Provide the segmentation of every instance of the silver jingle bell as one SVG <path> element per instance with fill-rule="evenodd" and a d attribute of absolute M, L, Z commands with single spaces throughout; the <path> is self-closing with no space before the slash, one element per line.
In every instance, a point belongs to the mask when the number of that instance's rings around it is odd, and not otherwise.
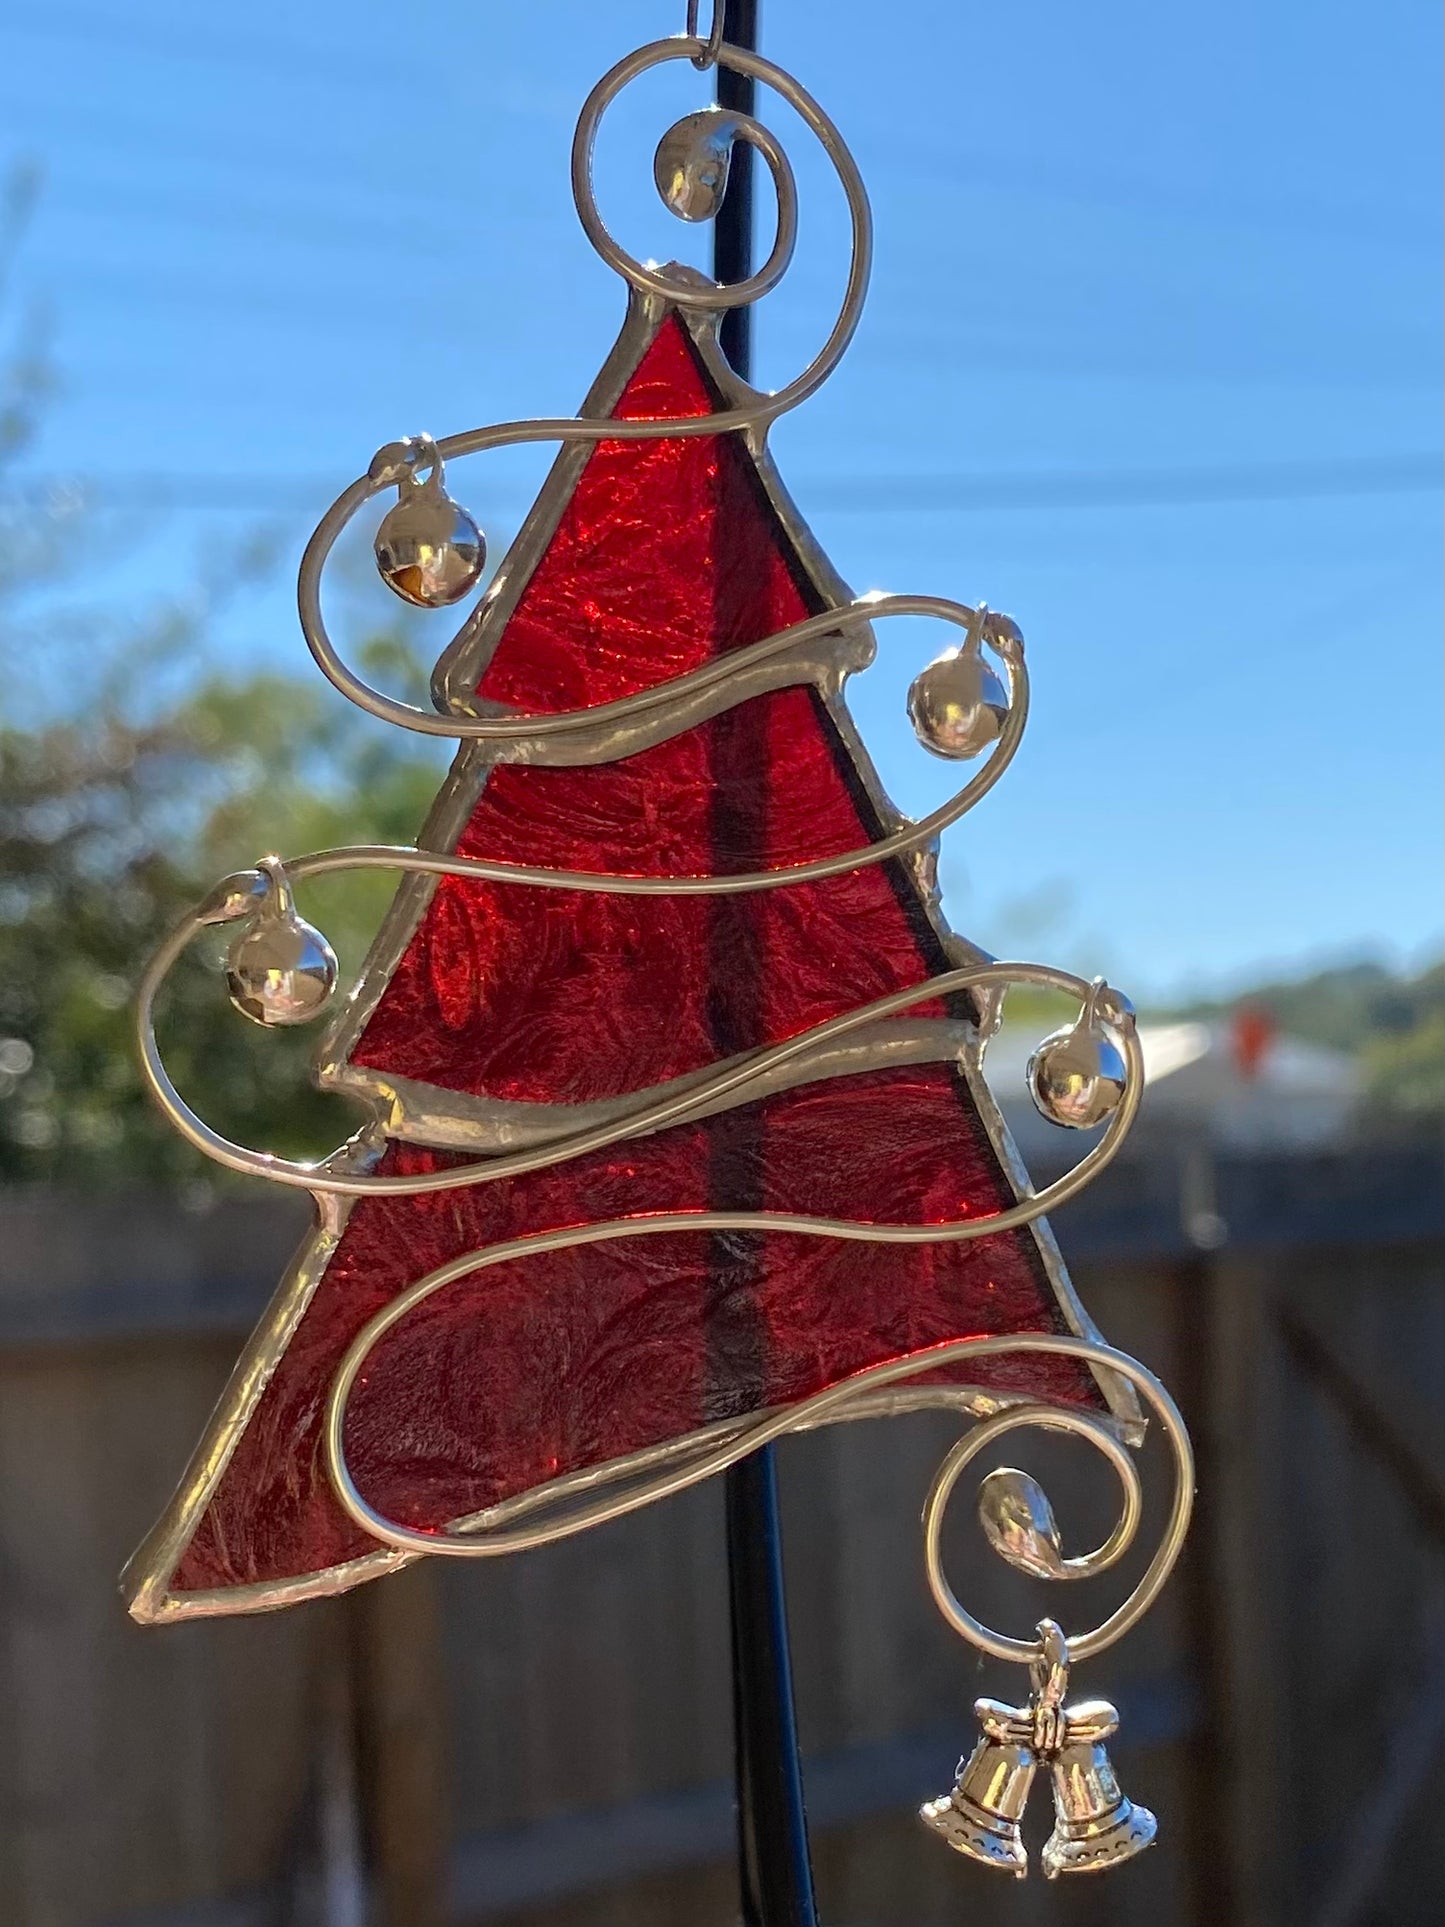
<path fill-rule="evenodd" d="M 726 193 L 732 148 L 738 132 L 735 116 L 715 107 L 690 114 L 673 125 L 663 136 L 654 155 L 654 178 L 659 194 L 671 212 L 690 224 L 714 218 Z"/>
<path fill-rule="evenodd" d="M 1118 1713 L 1109 1702 L 1085 1701 L 1064 1709 L 1062 1741 L 1050 1761 L 1057 1823 L 1042 1851 L 1041 1862 L 1046 1879 L 1065 1874 L 1106 1871 L 1144 1851 L 1157 1837 L 1157 1820 L 1152 1812 L 1131 1802 L 1120 1790 L 1104 1741 L 1118 1729 Z"/>
<path fill-rule="evenodd" d="M 486 543 L 477 524 L 445 491 L 443 466 L 433 444 L 425 437 L 407 445 L 408 468 L 398 478 L 399 499 L 380 524 L 374 543 L 375 562 L 384 581 L 399 596 L 416 607 L 435 608 L 450 605 L 466 595 L 479 581 L 486 561 Z M 418 481 L 414 469 L 431 464 L 426 481 Z"/>
<path fill-rule="evenodd" d="M 926 667 L 911 684 L 907 701 L 908 712 L 918 741 L 933 754 L 952 760 L 972 759 L 996 741 L 1008 716 L 1011 701 L 1004 683 L 982 656 L 981 637 L 988 613 L 980 605 L 974 627 L 961 647 L 946 651 Z"/>
<path fill-rule="evenodd" d="M 1000 1467 L 989 1473 L 980 1485 L 977 1507 L 982 1529 L 993 1550 L 1010 1565 L 1035 1577 L 1052 1580 L 1067 1579 L 1074 1576 L 1062 1552 L 1059 1529 L 1047 1494 L 1031 1475 L 1012 1467 Z"/>
<path fill-rule="evenodd" d="M 227 991 L 233 1006 L 251 1021 L 269 1028 L 307 1023 L 321 1012 L 336 987 L 339 962 L 323 934 L 296 914 L 289 885 L 279 859 L 272 857 L 258 865 L 270 884 L 258 915 L 233 942 L 226 960 Z"/>
<path fill-rule="evenodd" d="M 1108 1033 L 1099 1015 L 1100 1000 L 1107 988 L 1102 979 L 1097 979 L 1077 1023 L 1046 1036 L 1029 1058 L 1024 1076 L 1035 1107 L 1050 1122 L 1069 1128 L 1088 1129 L 1104 1123 L 1118 1108 L 1127 1090 L 1128 1074 L 1123 1055 Z"/>
<path fill-rule="evenodd" d="M 919 1817 L 954 1850 L 980 1863 L 1025 1878 L 1029 1861 L 1019 1828 L 1038 1765 L 1038 1757 L 1027 1740 L 1024 1711 L 984 1698 L 974 1707 L 985 1734 L 972 1754 L 959 1764 L 954 1788 L 947 1794 L 922 1805 Z"/>

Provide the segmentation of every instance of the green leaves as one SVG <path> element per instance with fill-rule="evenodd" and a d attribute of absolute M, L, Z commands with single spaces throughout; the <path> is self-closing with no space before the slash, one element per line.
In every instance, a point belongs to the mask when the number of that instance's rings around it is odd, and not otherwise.
<path fill-rule="evenodd" d="M 88 721 L 0 732 L 0 1180 L 187 1185 L 216 1174 L 153 1114 L 136 1071 L 129 1004 L 140 969 L 167 929 L 222 875 L 274 850 L 286 855 L 348 841 L 412 842 L 440 782 L 446 748 L 410 741 L 357 712 L 318 682 L 265 673 L 241 682 L 213 676 L 143 723 L 144 691 L 118 684 Z M 198 1108 L 229 1135 L 291 1155 L 316 1155 L 341 1141 L 360 1121 L 349 1105 L 311 1090 L 307 1075 L 312 1035 L 261 1033 L 237 1018 L 224 997 L 217 940 L 176 969 L 161 1018 L 164 1044 L 178 1082 Z M 304 913 L 327 932 L 348 972 L 357 967 L 397 880 L 378 875 L 322 879 L 305 894 Z M 425 686 L 420 666 L 404 644 L 387 639 L 369 652 L 373 672 L 393 686 Z"/>

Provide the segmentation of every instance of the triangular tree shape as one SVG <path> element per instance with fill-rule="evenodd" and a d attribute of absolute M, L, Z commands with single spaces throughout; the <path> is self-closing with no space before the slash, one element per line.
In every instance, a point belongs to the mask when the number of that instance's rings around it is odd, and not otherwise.
<path fill-rule="evenodd" d="M 377 1350 L 351 1400 L 346 1455 L 359 1486 L 383 1512 L 413 1525 L 440 1526 L 560 1475 L 812 1393 L 849 1372 L 951 1336 L 1087 1328 L 1043 1226 L 972 1242 L 913 1247 L 687 1233 L 518 1261 L 463 1281 L 420 1306 Z M 1000 1210 L 1016 1198 L 1002 1126 L 976 1072 L 955 1062 L 963 1006 L 921 1005 L 889 1067 L 780 1089 L 762 1100 L 508 1182 L 426 1196 L 330 1201 L 241 1364 L 177 1499 L 133 1564 L 133 1610 L 143 1618 L 250 1609 L 340 1587 L 397 1564 L 342 1513 L 329 1487 L 318 1435 L 325 1395 L 343 1351 L 367 1318 L 409 1284 L 456 1254 L 526 1232 L 645 1211 L 754 1208 L 931 1222 Z M 390 1140 L 378 1169 L 419 1171 L 546 1123 L 540 1105 L 597 1106 L 669 1081 L 952 967 L 945 931 L 915 868 L 891 862 L 814 884 L 728 897 L 605 897 L 459 880 L 407 881 L 319 1069 L 323 1083 L 373 1097 Z M 538 558 L 514 577 L 490 638 L 466 637 L 450 671 L 482 701 L 536 712 L 595 705 L 662 682 L 830 606 L 843 590 L 799 535 L 768 464 L 735 435 L 600 444 L 564 454 L 518 548 Z M 882 793 L 824 678 L 753 696 L 620 760 L 573 768 L 509 763 L 464 745 L 421 843 L 525 863 L 661 875 L 753 870 L 856 847 L 881 835 Z M 710 336 L 638 302 L 587 412 L 660 418 L 715 412 L 727 377 Z M 971 1370 L 982 1399 L 1004 1392 L 1097 1403 L 1096 1383 L 1072 1361 L 1030 1356 Z"/>

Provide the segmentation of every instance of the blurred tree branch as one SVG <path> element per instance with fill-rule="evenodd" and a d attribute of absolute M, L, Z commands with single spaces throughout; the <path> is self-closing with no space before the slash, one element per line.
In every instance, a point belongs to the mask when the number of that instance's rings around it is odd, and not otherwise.
<path fill-rule="evenodd" d="M 136 1071 L 129 1007 L 138 970 L 168 928 L 221 875 L 272 849 L 289 852 L 360 839 L 411 842 L 440 780 L 435 755 L 352 710 L 319 681 L 265 672 L 230 678 L 207 665 L 207 634 L 227 595 L 271 566 L 275 549 L 251 538 L 136 619 L 120 619 L 85 593 L 69 604 L 48 592 L 95 565 L 95 543 L 69 540 L 86 507 L 81 497 L 39 508 L 0 503 L 0 1117 L 0 1181 L 194 1183 L 214 1171 L 153 1115 Z M 164 1020 L 168 1053 L 181 1084 L 223 1129 L 286 1152 L 315 1153 L 337 1144 L 358 1121 L 349 1107 L 308 1087 L 309 1035 L 264 1035 L 236 1018 L 224 996 L 215 953 L 177 971 Z M 23 459 L 56 384 L 38 311 L 23 322 L 15 349 L 0 348 L 0 473 Z M 396 879 L 380 876 L 319 882 L 308 901 L 349 965 L 356 965 Z M 0 322 L 13 298 L 15 254 L 39 186 L 34 170 L 18 170 L 0 193 Z M 375 673 L 419 691 L 426 677 L 404 639 L 385 635 L 361 652 Z"/>

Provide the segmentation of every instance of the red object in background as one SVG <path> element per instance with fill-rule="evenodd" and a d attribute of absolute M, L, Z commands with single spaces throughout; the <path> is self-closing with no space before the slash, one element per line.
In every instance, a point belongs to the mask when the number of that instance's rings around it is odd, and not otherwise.
<path fill-rule="evenodd" d="M 1251 1081 L 1258 1076 L 1278 1034 L 1278 1026 L 1272 1013 L 1258 1003 L 1244 1002 L 1236 1007 L 1230 1019 L 1229 1033 L 1231 1054 L 1236 1069 L 1245 1080 Z"/>
<path fill-rule="evenodd" d="M 421 1305 L 375 1352 L 350 1406 L 346 1454 L 360 1488 L 383 1513 L 435 1527 L 564 1472 L 809 1394 L 863 1366 L 959 1335 L 1067 1328 L 1035 1235 L 1028 1229 L 978 1241 L 908 1247 L 774 1236 L 674 1236 L 576 1249 L 475 1274 Z M 730 897 L 613 897 L 441 879 L 350 1055 L 345 1078 L 406 1079 L 433 1091 L 535 1103 L 582 1103 L 638 1091 L 805 1027 L 951 966 L 910 870 L 890 862 L 817 883 Z M 336 1365 L 361 1324 L 399 1291 L 453 1255 L 521 1233 L 641 1211 L 757 1208 L 929 1223 L 1003 1210 L 1016 1197 L 960 1071 L 935 1062 L 824 1081 L 526 1176 L 439 1195 L 360 1200 L 204 1504 L 170 1584 L 173 1595 L 316 1574 L 377 1548 L 336 1505 L 319 1448 L 320 1413 Z M 598 444 L 502 634 L 478 693 L 534 711 L 595 705 L 662 682 L 826 607 L 736 436 Z M 462 852 L 563 867 L 665 875 L 755 870 L 863 845 L 882 833 L 861 772 L 818 693 L 810 685 L 762 695 L 621 762 L 580 768 L 495 766 L 456 846 Z M 683 326 L 669 316 L 629 377 L 615 412 L 622 416 L 706 414 L 720 405 Z M 970 1369 L 968 1383 L 1097 1403 L 1095 1382 L 1071 1360 L 1027 1357 Z M 430 1170 L 456 1153 L 394 1141 L 381 1169 Z"/>

